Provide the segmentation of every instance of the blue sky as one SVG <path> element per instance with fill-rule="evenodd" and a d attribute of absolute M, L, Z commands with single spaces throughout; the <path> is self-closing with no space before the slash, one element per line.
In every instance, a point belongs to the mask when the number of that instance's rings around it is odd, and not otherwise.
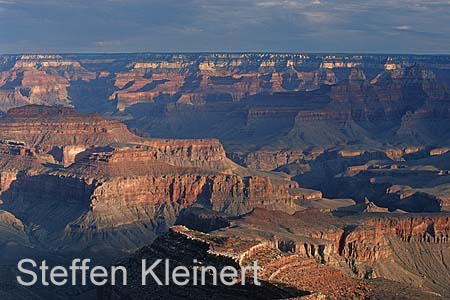
<path fill-rule="evenodd" d="M 77 52 L 83 52 L 222 51 L 330 52 L 387 53 L 450 53 L 450 0 L 431 0 L 427 1 L 411 0 L 382 0 L 376 1 L 336 0 L 185 0 L 9 0 L 0 0 L 0 53 Z"/>

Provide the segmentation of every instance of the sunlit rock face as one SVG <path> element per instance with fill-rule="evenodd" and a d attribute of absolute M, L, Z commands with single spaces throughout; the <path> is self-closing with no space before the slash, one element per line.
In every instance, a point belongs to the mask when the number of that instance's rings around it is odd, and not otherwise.
<path fill-rule="evenodd" d="M 448 249 L 450 199 L 449 194 L 450 121 L 449 62 L 448 56 L 414 56 L 267 54 L 119 54 L 115 55 L 34 55 L 0 56 L 0 208 L 1 250 L 8 254 L 42 251 L 60 254 L 84 254 L 111 260 L 155 242 L 154 246 L 136 254 L 130 259 L 169 254 L 180 263 L 196 252 L 212 260 L 219 254 L 239 264 L 257 258 L 266 266 L 262 274 L 270 289 L 255 292 L 284 298 L 297 294 L 273 293 L 272 283 L 292 284 L 295 290 L 338 299 L 343 293 L 347 299 L 388 299 L 373 279 L 388 278 L 391 296 L 402 287 L 397 281 L 412 285 L 415 290 L 407 292 L 424 298 L 418 287 L 447 296 L 448 286 Z M 209 235 L 177 227 L 165 235 L 173 224 L 190 226 Z M 137 288 L 133 295 L 142 298 Z"/>
<path fill-rule="evenodd" d="M 436 141 L 449 138 L 442 125 L 432 128 L 434 124 L 448 122 L 450 60 L 448 56 L 325 55 L 307 54 L 236 53 L 230 54 L 213 53 L 209 54 L 33 55 L 20 55 L 0 56 L 0 110 L 4 112 L 11 108 L 28 104 L 71 106 L 81 112 L 96 112 L 124 120 L 126 124 L 139 132 L 153 137 L 192 138 L 219 138 L 228 150 L 244 150 L 266 146 L 281 148 L 288 144 L 288 148 L 329 147 L 359 143 L 388 144 L 412 144 L 424 141 L 442 146 L 448 146 Z"/>
<path fill-rule="evenodd" d="M 257 274 L 266 289 L 273 284 L 291 288 L 277 290 L 290 293 L 289 297 L 298 297 L 298 293 L 311 293 L 306 299 L 389 299 L 397 299 L 399 289 L 405 299 L 440 299 L 448 296 L 448 267 L 445 261 L 448 257 L 449 215 L 443 214 L 425 217 L 420 215 L 404 214 L 371 213 L 342 218 L 338 218 L 315 209 L 307 210 L 290 215 L 279 211 L 271 211 L 258 208 L 238 219 L 234 219 L 220 228 L 206 233 L 181 226 L 171 227 L 168 234 L 160 236 L 153 244 L 138 251 L 124 261 L 134 275 L 128 286 L 112 286 L 99 289 L 98 299 L 113 299 L 117 295 L 126 294 L 132 299 L 138 299 L 144 295 L 160 292 L 163 296 L 168 291 L 153 284 L 140 287 L 137 275 L 140 271 L 140 260 L 145 259 L 150 261 L 160 258 L 168 258 L 172 264 L 192 267 L 192 257 L 198 258 L 203 265 L 220 266 L 224 263 L 238 267 L 250 265 L 256 260 L 261 268 Z M 176 295 L 193 292 L 198 299 L 205 299 L 222 288 L 208 285 L 199 290 L 192 284 L 182 287 L 175 287 Z M 255 292 L 250 286 L 234 296 L 235 290 L 231 287 L 216 295 L 218 299 L 253 297 L 243 293 Z M 271 292 L 266 290 L 258 299 L 273 299 Z M 163 273 L 162 267 L 157 269 L 158 275 Z"/>
<path fill-rule="evenodd" d="M 269 173 L 263 174 L 239 166 L 227 158 L 223 147 L 217 139 L 182 140 L 170 139 L 147 139 L 139 137 L 130 132 L 125 125 L 117 121 L 105 119 L 97 115 L 79 115 L 73 108 L 32 105 L 10 109 L 6 115 L 0 118 L 0 196 L 3 203 L 2 207 L 20 218 L 28 228 L 34 228 L 32 235 L 52 250 L 63 251 L 89 251 L 94 254 L 102 249 L 113 255 L 143 246 L 176 222 L 181 210 L 195 205 L 230 215 L 238 215 L 246 213 L 257 207 L 296 211 L 296 194 L 290 190 L 298 188 L 298 184 L 283 175 Z"/>
<path fill-rule="evenodd" d="M 94 90 L 98 92 L 101 83 L 102 102 L 114 101 L 115 109 L 120 111 L 139 103 L 151 103 L 159 101 L 177 102 L 192 105 L 200 105 L 206 102 L 219 100 L 237 101 L 250 96 L 267 93 L 313 90 L 317 89 L 322 85 L 333 85 L 349 78 L 353 81 L 371 81 L 375 83 L 382 79 L 376 76 L 384 71 L 390 73 L 394 79 L 409 77 L 414 79 L 418 75 L 428 79 L 436 77 L 431 71 L 422 71 L 412 76 L 404 69 L 416 64 L 421 64 L 447 78 L 449 59 L 445 56 L 423 56 L 341 55 L 279 54 L 262 53 L 258 54 L 216 54 L 141 54 L 105 55 L 20 55 L 2 56 L 0 60 L 0 107 L 4 112 L 9 108 L 26 104 L 73 105 L 86 100 Z M 79 88 L 88 85 L 97 85 L 80 94 Z M 100 103 L 91 102 L 92 107 L 104 105 Z"/>

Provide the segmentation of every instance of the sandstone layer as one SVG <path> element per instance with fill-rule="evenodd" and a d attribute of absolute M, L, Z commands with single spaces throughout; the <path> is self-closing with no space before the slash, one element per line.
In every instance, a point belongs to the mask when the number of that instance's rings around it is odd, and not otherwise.
<path fill-rule="evenodd" d="M 98 299 L 104 300 L 120 298 L 124 295 L 136 299 L 156 292 L 173 297 L 195 297 L 205 300 L 212 295 L 219 299 L 238 298 L 243 296 L 247 299 L 276 299 L 273 293 L 286 293 L 283 298 L 302 299 L 400 299 L 445 299 L 448 295 L 448 280 L 441 274 L 448 274 L 448 269 L 439 256 L 448 247 L 449 215 L 439 215 L 424 217 L 419 215 L 397 216 L 375 214 L 342 219 L 314 210 L 289 215 L 284 213 L 255 209 L 252 213 L 232 221 L 228 227 L 207 234 L 180 226 L 172 227 L 169 234 L 158 238 L 153 245 L 142 249 L 126 261 L 126 265 L 135 271 L 131 277 L 131 287 L 111 287 L 100 289 Z M 139 286 L 139 263 L 141 259 L 155 259 L 159 257 L 168 257 L 174 265 L 193 266 L 192 261 L 194 257 L 199 259 L 200 264 L 220 266 L 224 264 L 240 266 L 246 266 L 256 261 L 262 267 L 257 277 L 264 282 L 262 289 L 271 289 L 258 296 L 252 286 L 248 287 L 240 294 L 232 287 L 222 292 L 221 287 L 206 286 L 200 290 L 192 285 L 177 288 L 172 293 L 155 285 Z M 417 261 L 415 267 L 400 257 Z M 441 268 L 434 270 L 427 268 L 427 264 Z M 430 256 L 419 254 L 426 248 Z"/>
<path fill-rule="evenodd" d="M 246 213 L 255 207 L 276 208 L 291 211 L 296 209 L 294 189 L 299 185 L 285 176 L 248 170 L 234 163 L 226 157 L 224 149 L 218 140 L 191 140 L 145 139 L 132 134 L 122 123 L 101 118 L 97 115 L 79 115 L 72 108 L 56 107 L 29 106 L 10 110 L 0 121 L 2 149 L 0 176 L 2 207 L 21 219 L 33 237 L 51 249 L 59 251 L 89 251 L 95 254 L 110 250 L 112 254 L 137 248 L 151 242 L 157 234 L 165 232 L 167 228 L 175 223 L 181 210 L 194 205 L 233 215 Z"/>

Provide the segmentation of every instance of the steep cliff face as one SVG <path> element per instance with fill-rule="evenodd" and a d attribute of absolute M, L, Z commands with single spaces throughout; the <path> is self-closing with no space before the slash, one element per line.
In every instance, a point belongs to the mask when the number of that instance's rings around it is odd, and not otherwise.
<path fill-rule="evenodd" d="M 248 170 L 234 163 L 226 157 L 224 149 L 217 139 L 191 140 L 145 139 L 135 136 L 121 123 L 104 119 L 96 115 L 80 116 L 71 108 L 30 106 L 10 110 L 6 116 L 0 119 L 1 135 L 6 141 L 0 144 L 2 151 L 0 170 L 1 196 L 3 207 L 21 219 L 30 230 L 32 237 L 54 250 L 63 251 L 76 250 L 96 252 L 103 249 L 114 254 L 136 248 L 148 243 L 175 223 L 182 209 L 195 205 L 232 215 L 239 215 L 258 207 L 294 211 L 296 194 L 289 191 L 298 187 L 297 183 L 277 174 L 264 174 Z"/>
<path fill-rule="evenodd" d="M 418 62 L 431 68 L 445 73 L 449 57 L 413 56 L 356 56 L 293 54 L 228 54 L 214 53 L 212 54 L 150 54 L 106 55 L 32 55 L 2 56 L 0 80 L 1 109 L 6 110 L 12 107 L 28 104 L 59 104 L 68 105 L 79 103 L 79 99 L 70 99 L 70 92 L 76 97 L 82 95 L 71 88 L 78 89 L 80 81 L 90 84 L 97 84 L 98 79 L 106 78 L 109 85 L 104 87 L 105 97 L 102 101 L 115 101 L 116 109 L 120 111 L 139 103 L 152 103 L 156 101 L 170 101 L 200 106 L 209 101 L 238 101 L 246 97 L 263 93 L 312 90 L 317 89 L 323 84 L 332 85 L 345 80 L 350 76 L 351 81 L 373 80 L 374 83 L 391 80 L 376 75 L 384 70 L 392 74 L 391 79 L 422 76 L 433 79 L 430 73 L 420 71 L 412 74 L 402 68 Z M 347 93 L 346 87 L 336 91 L 336 99 L 339 93 Z M 357 92 L 356 85 L 351 90 Z"/>
<path fill-rule="evenodd" d="M 69 81 L 63 77 L 56 74 L 48 74 L 43 71 L 32 69 L 24 69 L 20 68 L 9 72 L 0 72 L 0 94 L 2 111 L 5 111 L 11 108 L 29 104 L 63 105 L 68 105 L 70 101 L 69 100 L 67 89 L 69 85 Z"/>
<path fill-rule="evenodd" d="M 255 209 L 252 213 L 231 222 L 230 227 L 209 234 L 221 236 L 236 236 L 248 240 L 259 241 L 260 246 L 254 247 L 245 252 L 243 261 L 247 262 L 256 259 L 264 265 L 269 258 L 280 257 L 277 265 L 271 263 L 263 269 L 268 279 L 283 278 L 306 285 L 311 284 L 308 280 L 297 277 L 295 273 L 302 272 L 306 262 L 339 269 L 345 274 L 368 280 L 368 284 L 374 279 L 386 279 L 434 292 L 446 298 L 449 292 L 448 278 L 449 270 L 447 265 L 449 241 L 449 214 L 433 214 L 426 216 L 419 214 L 391 215 L 387 213 L 369 213 L 342 218 L 337 218 L 317 210 L 308 210 L 289 215 L 279 212 L 271 212 L 261 209 Z M 317 272 L 323 276 L 327 276 L 326 268 Z M 314 286 L 312 290 L 323 291 L 323 287 Z M 339 281 L 338 276 L 330 279 L 330 283 Z M 285 272 L 294 277 L 281 276 Z M 284 254 L 276 255 L 277 250 Z M 336 291 L 340 289 L 336 287 L 331 291 Z"/>
<path fill-rule="evenodd" d="M 17 180 L 17 178 L 27 174 L 37 174 L 46 170 L 44 164 L 55 162 L 52 156 L 44 154 L 37 154 L 34 149 L 21 142 L 10 140 L 0 139 L 0 196 L 2 192 L 7 191 L 13 182 Z"/>
<path fill-rule="evenodd" d="M 218 137 L 228 147 L 240 144 L 245 152 L 253 147 L 288 145 L 288 150 L 320 145 L 330 147 L 359 143 L 364 140 L 379 146 L 384 140 L 393 145 L 418 143 L 423 140 L 446 147 L 450 136 L 443 130 L 448 122 L 448 56 L 359 56 L 288 54 L 243 54 L 174 54 L 98 55 L 46 55 L 8 56 L 1 62 L 0 91 L 0 109 L 4 111 L 12 107 L 33 103 L 72 105 L 83 111 L 98 112 L 125 118 L 129 125 L 152 136 L 180 138 Z M 265 133 L 268 138 L 262 140 L 260 132 Z"/>
<path fill-rule="evenodd" d="M 445 262 L 448 258 L 447 251 L 449 244 L 449 215 L 440 215 L 427 217 L 418 215 L 397 217 L 386 216 L 380 217 L 367 216 L 360 220 L 353 218 L 350 224 L 346 225 L 341 233 L 337 232 L 328 235 L 314 236 L 326 241 L 317 241 L 305 242 L 305 252 L 301 244 L 301 239 L 291 241 L 292 245 L 297 245 L 291 250 L 306 257 L 310 257 L 327 264 L 344 269 L 349 268 L 353 273 L 362 278 L 383 278 L 425 288 L 436 292 L 443 296 L 448 295 L 448 267 Z M 280 249 L 288 249 L 285 241 Z M 300 231 L 296 234 L 304 234 Z"/>
<path fill-rule="evenodd" d="M 152 241 L 156 234 L 163 232 L 175 222 L 180 210 L 195 204 L 233 215 L 246 213 L 254 207 L 260 207 L 295 210 L 294 197 L 287 191 L 297 185 L 291 182 L 274 183 L 268 178 L 255 176 L 243 177 L 237 175 L 217 174 L 207 170 L 160 165 L 156 162 L 139 161 L 136 165 L 129 161 L 123 169 L 116 164 L 99 169 L 94 173 L 72 171 L 78 166 L 76 162 L 68 170 L 42 175 L 22 178 L 14 181 L 2 195 L 5 208 L 20 217 L 26 224 L 40 228 L 34 233 L 44 241 L 51 242 L 53 247 L 85 249 L 91 246 L 100 247 L 114 247 L 115 252 L 141 246 Z M 53 222 L 51 216 L 58 217 L 58 222 Z M 120 235 L 121 239 L 114 238 L 114 234 Z"/>
<path fill-rule="evenodd" d="M 269 171 L 275 170 L 279 167 L 298 161 L 306 157 L 305 153 L 298 151 L 258 151 L 256 152 L 249 152 L 245 153 L 241 152 L 236 152 L 230 153 L 230 158 L 240 164 L 249 168 L 258 170 Z"/>
<path fill-rule="evenodd" d="M 24 253 L 32 253 L 32 248 L 33 246 L 27 234 L 25 225 L 14 215 L 4 210 L 0 210 L 0 249 L 2 254 L 1 257 L 3 265 L 0 269 L 2 273 L 3 279 L 8 272 L 9 265 L 14 265 L 17 259 L 21 259 L 21 255 Z M 4 282 L 1 286 L 4 290 L 4 286 L 9 284 Z M 35 250 L 34 255 L 38 255 L 38 251 Z M 3 289 L 1 294 L 4 294 Z"/>
<path fill-rule="evenodd" d="M 447 266 L 449 241 L 450 220 L 448 215 L 428 216 L 414 216 L 374 218 L 363 222 L 361 227 L 346 233 L 341 240 L 340 256 L 343 256 L 353 271 L 361 276 L 376 278 L 384 278 L 410 284 L 437 292 L 444 297 L 448 297 L 449 293 L 448 281 L 450 272 Z"/>
<path fill-rule="evenodd" d="M 11 108 L 29 104 L 62 105 L 70 105 L 68 89 L 71 80 L 81 79 L 86 80 L 92 79 L 96 77 L 95 72 L 88 71 L 82 67 L 79 61 L 66 59 L 59 55 L 23 55 L 14 57 L 13 62 L 9 70 L 3 70 L 0 74 L 0 97 L 2 101 L 1 110 L 5 111 Z"/>
<path fill-rule="evenodd" d="M 450 217 L 446 215 L 438 216 L 422 216 L 418 215 L 414 217 L 386 218 L 374 219 L 367 222 L 367 226 L 373 226 L 390 235 L 402 241 L 409 242 L 415 241 L 433 243 L 449 243 L 450 223 Z"/>
<path fill-rule="evenodd" d="M 328 215 L 312 211 L 291 216 L 280 212 L 268 212 L 259 208 L 244 217 L 233 221 L 230 226 L 207 234 L 189 229 L 183 226 L 172 227 L 167 235 L 159 237 L 154 244 L 135 253 L 125 262 L 132 274 L 132 284 L 126 287 L 118 286 L 99 289 L 99 299 L 110 299 L 125 294 L 132 299 L 137 299 L 143 295 L 156 292 L 164 293 L 164 289 L 159 290 L 156 285 L 139 286 L 136 275 L 139 271 L 139 261 L 143 259 L 152 260 L 160 257 L 169 258 L 174 265 L 192 266 L 192 259 L 196 258 L 200 265 L 209 265 L 220 266 L 224 264 L 240 267 L 250 265 L 256 260 L 261 268 L 257 277 L 264 282 L 263 287 L 268 287 L 274 284 L 279 289 L 271 289 L 272 292 L 278 291 L 311 294 L 304 299 L 393 299 L 440 299 L 447 297 L 448 293 L 436 273 L 421 279 L 421 273 L 409 273 L 391 267 L 396 264 L 390 259 L 398 253 L 410 251 L 412 245 L 406 244 L 399 246 L 393 239 L 390 244 L 384 241 L 395 238 L 378 222 L 403 223 L 403 219 L 394 217 L 341 220 L 336 220 Z M 254 291 L 252 286 L 248 286 L 236 296 L 230 296 L 234 291 L 233 286 L 221 293 L 215 293 L 217 289 L 207 286 L 198 292 L 195 286 L 189 284 L 181 288 L 175 287 L 177 294 L 194 293 L 198 299 L 206 299 L 213 293 L 218 299 L 241 296 Z M 386 272 L 376 280 L 369 278 L 376 275 L 374 271 L 364 278 L 358 278 L 352 275 L 360 270 L 346 264 L 351 260 L 370 263 Z M 335 226 L 339 223 L 352 224 L 351 234 Z M 403 278 L 389 276 L 389 271 L 397 271 Z M 273 295 L 267 291 L 262 295 L 257 295 L 258 300 Z M 427 262 L 432 266 L 439 266 L 431 256 Z M 405 219 L 405 224 L 410 220 L 421 221 L 413 216 Z M 424 244 L 422 249 L 433 249 L 432 245 Z M 431 218 L 440 223 L 441 216 Z M 372 222 L 378 223 L 373 227 L 367 224 Z M 162 267 L 157 272 L 163 273 Z M 309 222 L 316 219 L 316 223 Z M 435 279 L 439 281 L 437 285 Z"/>
<path fill-rule="evenodd" d="M 88 147 L 91 146 L 102 146 L 116 142 L 124 141 L 129 142 L 137 141 L 140 139 L 130 132 L 125 125 L 116 121 L 108 120 L 96 115 L 92 115 L 82 116 L 76 113 L 73 108 L 59 107 L 49 107 L 32 105 L 23 107 L 11 109 L 6 116 L 0 119 L 1 136 L 6 139 L 10 139 L 22 142 L 30 147 L 34 147 L 36 151 L 45 153 L 50 151 L 53 147 L 58 148 L 69 145 L 71 146 L 75 145 Z"/>

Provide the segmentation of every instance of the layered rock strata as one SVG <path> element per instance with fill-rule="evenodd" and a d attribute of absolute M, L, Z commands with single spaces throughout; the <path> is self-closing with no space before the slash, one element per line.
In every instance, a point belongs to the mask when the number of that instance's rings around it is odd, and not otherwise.
<path fill-rule="evenodd" d="M 2 158 L 5 162 L 0 170 L 1 196 L 3 207 L 17 216 L 30 228 L 33 236 L 53 249 L 61 251 L 83 250 L 96 252 L 102 249 L 117 252 L 133 249 L 151 241 L 175 222 L 182 209 L 195 205 L 232 215 L 240 215 L 256 207 L 262 207 L 293 211 L 298 207 L 295 203 L 297 183 L 291 181 L 286 177 L 275 174 L 254 172 L 237 165 L 228 159 L 222 146 L 218 140 L 191 140 L 145 139 L 135 136 L 121 123 L 104 119 L 96 115 L 83 116 L 76 114 L 72 108 L 29 106 L 10 110 L 6 116 L 0 119 L 1 136 L 5 139 Z"/>

